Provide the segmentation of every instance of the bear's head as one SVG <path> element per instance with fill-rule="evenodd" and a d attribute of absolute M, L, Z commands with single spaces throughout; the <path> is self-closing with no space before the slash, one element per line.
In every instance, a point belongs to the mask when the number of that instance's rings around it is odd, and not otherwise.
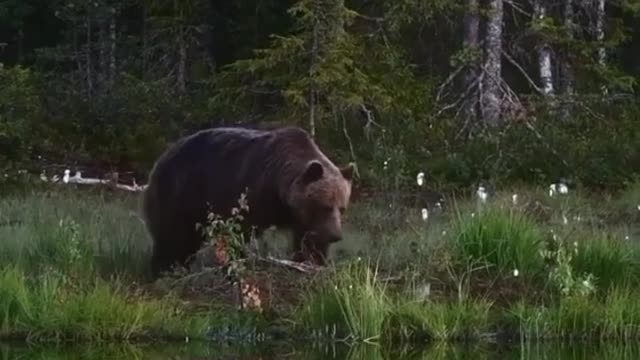
<path fill-rule="evenodd" d="M 351 193 L 353 172 L 354 168 L 352 164 L 342 167 L 337 167 L 329 162 L 323 163 L 317 160 L 312 160 L 306 166 L 297 180 L 292 190 L 291 205 L 305 231 L 309 233 L 320 242 L 328 244 L 342 240 L 342 217 L 349 204 Z"/>

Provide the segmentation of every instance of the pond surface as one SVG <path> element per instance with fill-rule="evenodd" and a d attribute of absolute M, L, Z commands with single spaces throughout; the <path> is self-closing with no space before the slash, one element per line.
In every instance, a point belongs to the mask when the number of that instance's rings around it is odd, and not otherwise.
<path fill-rule="evenodd" d="M 524 360 L 545 359 L 573 360 L 596 359 L 638 359 L 640 355 L 640 344 L 619 344 L 607 343 L 603 344 L 585 343 L 553 343 L 551 344 L 532 344 L 501 346 L 484 344 L 465 346 L 438 344 L 419 349 L 396 349 L 387 351 L 377 346 L 367 345 L 354 347 L 340 346 L 301 348 L 287 345 L 252 347 L 230 347 L 208 344 L 165 345 L 159 344 L 152 344 L 137 346 L 102 346 L 57 348 L 45 347 L 32 347 L 21 345 L 0 344 L 0 360 L 17 359 L 23 360 L 34 359 L 69 360 L 74 359 L 101 359 L 123 359 L 194 360 L 198 359 L 223 360 L 264 360 L 275 359 L 306 360 L 324 359 L 355 360 L 404 360 L 435 359 L 439 360 L 452 359 L 480 359 L 484 360 L 513 359 Z"/>

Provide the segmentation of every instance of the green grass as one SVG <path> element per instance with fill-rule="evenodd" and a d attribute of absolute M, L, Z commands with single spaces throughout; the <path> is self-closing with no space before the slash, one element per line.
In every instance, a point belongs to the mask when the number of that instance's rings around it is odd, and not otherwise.
<path fill-rule="evenodd" d="M 140 278 L 147 274 L 150 244 L 143 223 L 139 217 L 137 195 L 121 196 L 98 195 L 77 190 L 60 190 L 46 194 L 37 193 L 32 195 L 11 197 L 0 199 L 0 236 L 1 242 L 0 263 L 17 265 L 30 271 L 49 265 L 57 267 L 60 262 L 65 262 L 75 255 L 80 255 L 84 266 L 92 266 L 98 273 L 108 276 L 115 274 Z"/>
<path fill-rule="evenodd" d="M 369 267 L 358 262 L 336 271 L 328 281 L 322 282 L 318 288 L 311 292 L 305 301 L 299 316 L 304 328 L 310 329 L 319 336 L 358 342 L 362 341 L 366 342 L 378 340 L 381 334 L 383 323 L 391 305 L 384 286 L 377 281 L 377 273 Z"/>
<path fill-rule="evenodd" d="M 387 322 L 387 333 L 389 337 L 399 342 L 430 341 L 446 342 L 451 341 L 476 341 L 487 335 L 491 324 L 489 315 L 492 303 L 484 300 L 466 298 L 455 301 L 416 301 L 399 301 Z"/>
<path fill-rule="evenodd" d="M 538 275 L 543 269 L 543 260 L 539 254 L 542 247 L 543 234 L 536 224 L 524 214 L 516 210 L 510 209 L 502 209 L 498 207 L 486 207 L 477 212 L 458 215 L 453 224 L 454 242 L 454 252 L 464 261 L 483 263 L 499 272 L 513 271 L 517 269 L 521 274 L 530 275 Z"/>
<path fill-rule="evenodd" d="M 379 201 L 358 203 L 350 209 L 345 240 L 332 249 L 336 266 L 317 280 L 312 288 L 292 290 L 307 293 L 297 305 L 298 312 L 274 314 L 295 324 L 287 329 L 316 339 L 343 340 L 349 343 L 412 342 L 480 340 L 501 328 L 533 339 L 584 337 L 634 339 L 640 335 L 640 309 L 634 302 L 640 271 L 637 243 L 637 223 L 606 223 L 604 204 L 610 204 L 612 213 L 623 203 L 620 199 L 602 203 L 575 192 L 569 195 L 549 198 L 544 189 L 518 189 L 519 204 L 511 203 L 514 190 L 499 192 L 485 204 L 463 199 L 456 208 L 431 212 L 427 222 L 420 217 L 420 208 L 395 203 L 392 209 Z M 141 338 L 196 336 L 208 328 L 208 337 L 236 341 L 246 338 L 274 319 L 240 317 L 208 307 L 205 314 L 192 313 L 188 298 L 144 296 L 136 284 L 146 278 L 150 242 L 138 213 L 139 194 L 120 196 L 69 189 L 0 199 L 0 330 L 3 337 L 32 338 L 41 341 L 76 341 L 103 342 Z M 591 273 L 596 292 L 580 296 L 582 281 Z M 288 243 L 276 234 L 274 251 L 283 255 Z M 562 255 L 552 247 L 567 244 Z M 426 285 L 432 290 L 426 295 L 417 291 Z M 550 251 L 554 256 L 544 259 L 541 250 Z M 481 272 L 471 271 L 478 264 L 486 265 Z M 209 300 L 214 304 L 217 300 L 214 293 Z M 578 251 L 572 252 L 574 242 Z"/>
<path fill-rule="evenodd" d="M 178 313 L 175 304 L 167 299 L 149 299 L 133 294 L 115 281 L 107 283 L 101 280 L 82 283 L 74 282 L 57 272 L 43 273 L 36 277 L 30 277 L 17 268 L 5 267 L 0 273 L 0 334 L 7 338 L 24 338 L 38 342 L 82 342 L 127 341 L 138 339 L 203 337 L 207 322 L 205 317 L 194 317 Z"/>
<path fill-rule="evenodd" d="M 546 307 L 528 305 L 522 302 L 513 305 L 508 316 L 513 325 L 523 337 L 529 340 L 568 339 L 617 340 L 640 340 L 640 305 L 637 300 L 638 294 L 636 289 L 616 288 L 606 294 L 602 300 L 597 297 L 568 297 Z"/>

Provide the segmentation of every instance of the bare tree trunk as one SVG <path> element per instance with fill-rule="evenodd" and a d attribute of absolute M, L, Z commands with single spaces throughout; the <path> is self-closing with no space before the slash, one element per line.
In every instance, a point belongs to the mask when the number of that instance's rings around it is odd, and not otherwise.
<path fill-rule="evenodd" d="M 178 65 L 177 77 L 178 89 L 181 95 L 186 92 L 186 74 L 187 52 L 187 48 L 185 32 L 184 28 L 182 28 L 180 34 L 178 41 L 179 52 Z"/>
<path fill-rule="evenodd" d="M 563 55 L 562 64 L 562 70 L 561 85 L 563 94 L 568 95 L 573 95 L 573 76 L 571 63 L 569 56 L 568 51 L 565 50 Z M 573 39 L 574 35 L 573 29 L 574 25 L 574 21 L 573 0 L 564 0 L 564 10 L 563 8 L 564 21 L 563 21 L 568 39 Z"/>
<path fill-rule="evenodd" d="M 313 35 L 311 53 L 311 59 L 309 69 L 309 75 L 311 79 L 311 87 L 309 97 L 309 130 L 312 137 L 315 137 L 316 118 L 316 110 L 315 106 L 317 97 L 317 90 L 313 83 L 313 79 L 315 75 L 313 72 L 313 69 L 317 62 L 319 55 L 319 24 L 316 22 L 313 29 Z"/>
<path fill-rule="evenodd" d="M 544 41 L 539 44 L 538 51 L 538 61 L 540 81 L 542 90 L 546 97 L 553 96 L 554 93 L 553 78 L 551 60 L 551 51 L 548 42 Z M 545 0 L 536 0 L 534 3 L 534 15 L 537 21 L 545 21 L 547 10 Z"/>
<path fill-rule="evenodd" d="M 467 0 L 467 11 L 464 17 L 464 31 L 463 46 L 466 50 L 474 52 L 479 49 L 480 35 L 479 1 L 480 0 Z M 465 91 L 473 86 L 479 76 L 478 65 L 475 61 L 469 65 L 465 73 L 463 83 L 463 91 Z M 476 108 L 477 100 L 474 98 L 466 102 L 465 109 L 464 110 L 466 121 L 470 119 L 476 120 L 478 116 Z"/>
<path fill-rule="evenodd" d="M 142 62 L 141 67 L 142 75 L 141 73 L 142 79 L 146 79 L 147 68 L 147 64 L 148 34 L 148 20 L 147 16 L 148 12 L 146 4 L 142 3 L 142 35 L 141 33 L 142 38 Z"/>
<path fill-rule="evenodd" d="M 108 45 L 107 42 L 106 27 L 106 23 L 104 19 L 100 16 L 97 24 L 98 30 L 98 41 L 97 39 L 98 50 L 97 69 L 96 73 L 97 81 L 97 85 L 98 89 L 102 88 L 105 86 L 107 70 L 107 49 Z"/>
<path fill-rule="evenodd" d="M 320 62 L 327 50 L 340 41 L 344 33 L 344 0 L 328 0 L 326 1 L 315 1 L 313 5 L 314 21 L 312 32 L 310 61 L 309 68 L 310 85 L 309 92 L 309 129 L 311 136 L 315 136 L 317 124 L 318 114 L 323 108 L 318 105 L 321 96 L 324 89 L 318 88 L 314 81 L 316 75 L 315 68 Z"/>
<path fill-rule="evenodd" d="M 606 14 L 605 7 L 605 0 L 596 0 L 596 23 L 595 27 L 596 37 L 597 41 L 600 42 L 604 41 L 605 32 L 604 25 L 605 18 Z M 598 49 L 598 63 L 601 67 L 605 68 L 607 61 L 607 55 L 605 46 L 601 45 Z M 605 96 L 608 92 L 607 86 L 603 85 L 602 88 L 603 93 Z"/>
<path fill-rule="evenodd" d="M 116 18 L 116 13 L 115 8 L 111 8 L 110 15 L 109 32 L 110 42 L 109 65 L 109 86 L 111 87 L 115 81 L 116 73 L 116 43 L 117 39 Z"/>
<path fill-rule="evenodd" d="M 86 52 L 85 56 L 86 66 L 85 72 L 86 70 L 87 92 L 89 97 L 91 97 L 93 93 L 92 66 L 91 56 L 92 54 L 91 48 L 92 38 L 92 24 L 91 19 L 89 14 L 87 14 L 86 19 L 87 28 L 86 33 Z"/>
<path fill-rule="evenodd" d="M 502 36 L 503 24 L 503 0 L 490 0 L 486 34 L 486 50 L 485 69 L 482 98 L 483 115 L 483 119 L 488 126 L 497 126 L 501 119 L 501 91 L 500 87 L 501 83 Z"/>

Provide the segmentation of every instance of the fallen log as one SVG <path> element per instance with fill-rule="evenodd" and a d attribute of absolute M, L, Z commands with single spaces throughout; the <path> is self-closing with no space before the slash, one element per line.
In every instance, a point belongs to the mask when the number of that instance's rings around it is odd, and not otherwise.
<path fill-rule="evenodd" d="M 87 178 L 83 178 L 80 171 L 78 171 L 72 176 L 70 176 L 70 170 L 66 169 L 61 180 L 56 174 L 52 178 L 48 178 L 43 174 L 40 175 L 40 179 L 45 182 L 70 184 L 95 185 L 104 185 L 123 190 L 134 192 L 144 191 L 148 185 L 138 185 L 134 179 L 132 185 L 118 183 L 118 177 L 116 172 L 110 179 Z"/>

